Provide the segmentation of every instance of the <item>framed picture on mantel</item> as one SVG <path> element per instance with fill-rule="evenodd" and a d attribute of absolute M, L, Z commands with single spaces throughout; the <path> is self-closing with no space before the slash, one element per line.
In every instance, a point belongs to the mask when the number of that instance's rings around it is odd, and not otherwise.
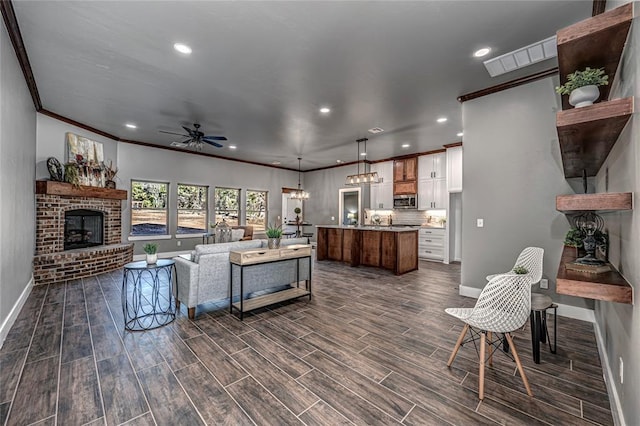
<path fill-rule="evenodd" d="M 105 183 L 104 169 L 103 165 L 104 161 L 103 144 L 75 134 L 68 132 L 66 133 L 67 157 L 67 163 L 75 164 L 78 169 L 78 184 L 87 186 L 104 187 Z"/>

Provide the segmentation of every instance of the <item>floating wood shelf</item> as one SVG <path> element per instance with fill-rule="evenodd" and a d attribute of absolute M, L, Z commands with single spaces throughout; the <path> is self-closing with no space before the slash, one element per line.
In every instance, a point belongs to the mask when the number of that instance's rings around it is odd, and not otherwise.
<path fill-rule="evenodd" d="M 632 192 L 624 193 L 609 193 L 587 194 L 561 195 L 556 196 L 556 209 L 561 212 L 566 213 L 573 213 L 583 211 L 592 211 L 607 212 L 629 210 L 633 209 Z"/>
<path fill-rule="evenodd" d="M 633 97 L 597 103 L 590 106 L 557 112 L 556 122 L 564 169 L 566 178 L 582 177 L 582 171 L 586 170 L 588 176 L 593 176 L 597 174 L 626 124 L 633 113 Z"/>
<path fill-rule="evenodd" d="M 575 252 L 575 248 L 565 246 L 563 252 L 557 276 L 556 287 L 556 293 L 606 301 L 629 304 L 633 304 L 633 289 L 623 276 L 614 269 L 611 271 L 597 274 L 567 270 L 564 264 L 576 260 Z"/>
<path fill-rule="evenodd" d="M 587 67 L 596 68 L 604 67 L 606 73 L 609 77 L 609 85 L 600 87 L 601 99 L 607 100 L 625 44 L 633 17 L 633 2 L 624 5 L 557 31 L 557 44 L 560 79 L 561 85 L 567 81 L 567 75 L 577 70 L 582 70 Z M 568 95 L 564 95 L 562 98 L 563 110 L 572 108 L 568 103 Z"/>
<path fill-rule="evenodd" d="M 60 196 L 77 197 L 97 198 L 106 199 L 127 200 L 127 190 L 122 190 L 98 187 L 82 186 L 82 185 L 75 187 L 71 184 L 63 182 L 53 181 L 36 181 L 36 194 L 56 195 Z"/>

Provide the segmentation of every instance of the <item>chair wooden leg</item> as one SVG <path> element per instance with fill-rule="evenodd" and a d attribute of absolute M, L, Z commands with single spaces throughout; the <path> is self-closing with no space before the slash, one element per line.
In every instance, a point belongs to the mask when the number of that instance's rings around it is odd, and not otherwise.
<path fill-rule="evenodd" d="M 452 364 L 463 341 L 466 334 L 469 328 L 469 324 L 465 324 L 465 325 L 462 331 L 459 336 L 455 346 L 449 359 L 447 363 L 447 367 L 450 367 Z"/>
<path fill-rule="evenodd" d="M 479 371 L 479 399 L 483 401 L 484 395 L 484 376 L 485 358 L 486 340 L 486 336 L 484 331 L 481 332 L 480 345 Z"/>
<path fill-rule="evenodd" d="M 488 337 L 487 343 L 488 357 L 489 365 L 492 366 L 493 366 L 493 361 L 491 344 L 492 336 L 492 332 L 487 332 L 487 339 Z"/>
<path fill-rule="evenodd" d="M 189 308 L 188 309 L 188 317 L 190 320 L 194 320 L 195 318 L 195 307 L 191 307 Z"/>
<path fill-rule="evenodd" d="M 529 383 L 527 379 L 515 347 L 512 340 L 510 333 L 505 333 L 505 337 L 506 337 L 509 343 L 513 356 L 522 379 L 526 389 L 527 393 L 530 397 L 534 397 L 533 396 Z"/>

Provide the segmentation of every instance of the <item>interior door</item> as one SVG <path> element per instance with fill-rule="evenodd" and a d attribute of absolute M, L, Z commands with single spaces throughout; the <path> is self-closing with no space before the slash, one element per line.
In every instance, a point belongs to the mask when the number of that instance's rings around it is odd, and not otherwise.
<path fill-rule="evenodd" d="M 288 222 L 295 222 L 296 215 L 294 211 L 296 207 L 300 208 L 303 212 L 299 215 L 302 221 L 304 212 L 303 208 L 303 204 L 302 200 L 296 199 L 291 199 L 290 194 L 288 193 L 282 193 L 282 226 L 283 232 L 296 232 L 296 225 L 288 225 Z"/>

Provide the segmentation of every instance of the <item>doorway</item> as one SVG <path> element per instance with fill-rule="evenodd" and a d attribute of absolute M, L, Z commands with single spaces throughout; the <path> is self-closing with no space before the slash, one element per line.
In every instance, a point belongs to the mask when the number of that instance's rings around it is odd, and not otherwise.
<path fill-rule="evenodd" d="M 347 226 L 356 226 L 361 224 L 361 214 L 362 210 L 361 201 L 361 188 L 347 188 L 339 189 L 339 211 L 340 225 Z"/>

